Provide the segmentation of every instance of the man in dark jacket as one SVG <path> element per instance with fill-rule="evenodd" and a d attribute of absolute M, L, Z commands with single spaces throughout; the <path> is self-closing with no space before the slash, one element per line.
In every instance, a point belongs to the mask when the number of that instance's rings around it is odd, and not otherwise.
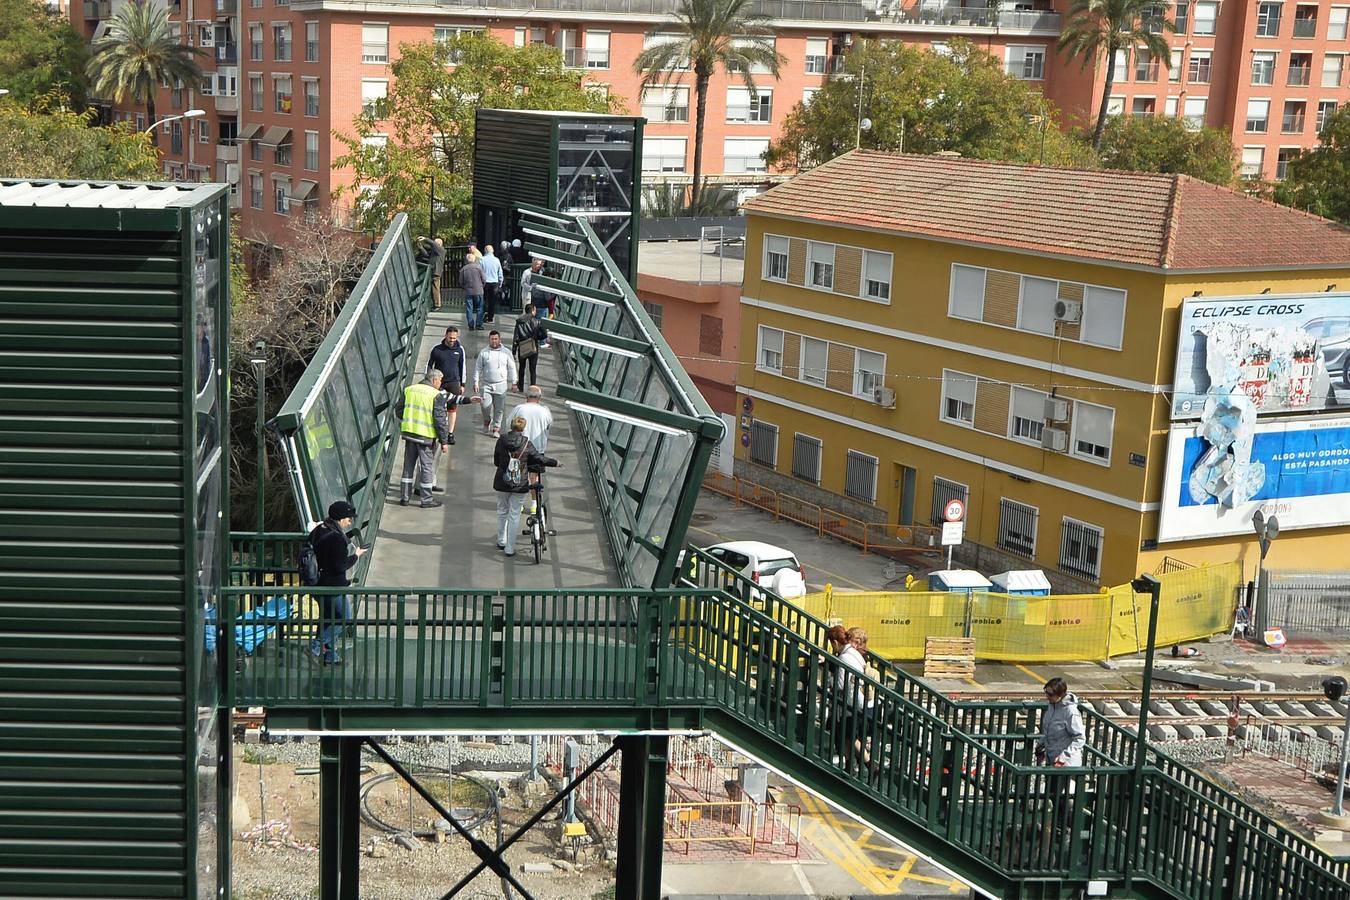
<path fill-rule="evenodd" d="M 313 549 L 319 572 L 317 587 L 346 587 L 351 583 L 346 574 L 366 552 L 366 548 L 350 545 L 345 532 L 352 524 L 356 510 L 349 502 L 339 500 L 330 505 L 327 517 L 309 533 L 308 539 Z M 336 650 L 336 642 L 346 621 L 352 617 L 347 595 L 320 596 L 321 631 L 311 642 L 310 653 L 325 664 L 340 665 L 342 661 Z"/>
<path fill-rule="evenodd" d="M 438 369 L 443 375 L 442 390 L 451 396 L 463 394 L 467 379 L 466 354 L 463 346 L 459 341 L 459 329 L 453 325 L 446 329 L 444 339 L 431 350 L 427 370 Z M 448 444 L 455 444 L 455 430 L 457 418 L 457 405 L 450 405 L 448 409 Z"/>
<path fill-rule="evenodd" d="M 497 492 L 498 528 L 497 546 L 508 557 L 514 557 L 516 536 L 520 530 L 520 518 L 526 495 L 530 490 L 528 472 L 532 469 L 560 466 L 559 461 L 538 452 L 524 435 L 526 424 L 525 418 L 517 417 L 510 422 L 510 428 L 500 436 L 494 449 L 495 470 L 493 489 Z"/>
<path fill-rule="evenodd" d="M 536 306 L 532 303 L 527 303 L 521 316 L 516 320 L 513 333 L 512 351 L 517 360 L 517 391 L 523 391 L 527 384 L 532 385 L 537 384 L 537 366 L 539 350 L 547 339 L 547 331 L 536 315 Z M 529 371 L 529 379 L 527 383 L 525 370 L 528 365 Z"/>

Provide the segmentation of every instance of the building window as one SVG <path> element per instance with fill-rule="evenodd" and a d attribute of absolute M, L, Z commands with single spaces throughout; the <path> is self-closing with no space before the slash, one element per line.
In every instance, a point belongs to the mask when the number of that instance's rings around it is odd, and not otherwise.
<path fill-rule="evenodd" d="M 1312 60 L 1312 53 L 1292 53 L 1290 58 L 1287 83 L 1291 86 L 1307 86 L 1311 83 Z"/>
<path fill-rule="evenodd" d="M 930 518 L 933 524 L 941 524 L 946 521 L 944 513 L 947 504 L 952 500 L 960 500 L 969 510 L 969 488 L 965 485 L 940 477 L 935 477 L 934 482 Z"/>
<path fill-rule="evenodd" d="M 292 111 L 292 81 L 290 76 L 274 76 L 274 112 L 278 113 L 287 114 Z"/>
<path fill-rule="evenodd" d="M 828 38 L 808 38 L 806 42 L 805 59 L 805 73 L 810 74 L 824 74 L 826 70 L 826 64 L 828 52 Z"/>
<path fill-rule="evenodd" d="M 1152 56 L 1149 50 L 1142 48 L 1136 48 L 1135 53 L 1134 78 L 1135 82 L 1156 82 L 1159 70 L 1159 63 Z"/>
<path fill-rule="evenodd" d="M 1024 46 L 1012 45 L 1007 48 L 1005 60 L 1005 72 L 1014 78 L 1026 80 L 1041 80 L 1044 76 L 1045 48 L 1041 46 Z"/>
<path fill-rule="evenodd" d="M 1073 441 L 1073 454 L 1080 457 L 1102 462 L 1109 462 L 1111 454 L 1114 414 L 1114 408 L 1079 401 L 1075 401 L 1072 419 Z"/>
<path fill-rule="evenodd" d="M 305 62 L 317 62 L 319 59 L 319 22 L 306 22 Z"/>
<path fill-rule="evenodd" d="M 210 126 L 208 122 L 201 119 L 198 123 L 198 140 L 200 144 L 206 144 L 210 143 Z"/>
<path fill-rule="evenodd" d="M 978 379 L 974 376 L 949 370 L 943 370 L 941 419 L 949 423 L 972 427 L 973 423 Z"/>
<path fill-rule="evenodd" d="M 1040 445 L 1045 426 L 1044 422 L 1046 394 L 1041 392 L 1013 385 L 1010 397 L 1010 411 L 1008 437 Z"/>
<path fill-rule="evenodd" d="M 727 92 L 727 104 L 726 121 L 733 123 L 747 123 L 766 124 L 770 122 L 772 117 L 772 90 L 758 87 L 753 97 L 747 87 L 728 87 Z"/>
<path fill-rule="evenodd" d="M 320 105 L 319 82 L 311 80 L 304 82 L 305 104 L 305 115 L 309 117 L 319 117 Z"/>
<path fill-rule="evenodd" d="M 1128 48 L 1122 48 L 1117 51 L 1114 58 L 1113 75 L 1113 83 L 1120 84 L 1128 81 L 1129 77 L 1129 71 L 1130 53 Z"/>
<path fill-rule="evenodd" d="M 1206 84 L 1211 81 L 1212 65 L 1212 52 L 1192 50 L 1188 63 L 1187 80 L 1192 83 L 1202 83 Z"/>
<path fill-rule="evenodd" d="M 1268 129 L 1268 120 L 1270 101 L 1262 99 L 1248 100 L 1245 129 L 1249 133 L 1265 133 Z"/>
<path fill-rule="evenodd" d="M 1338 87 L 1341 83 L 1343 72 L 1344 57 L 1339 54 L 1325 54 L 1323 61 L 1321 87 Z"/>
<path fill-rule="evenodd" d="M 610 43 L 610 31 L 593 31 L 589 30 L 585 32 L 586 69 L 609 69 Z"/>
<path fill-rule="evenodd" d="M 261 75 L 249 75 L 250 104 L 250 111 L 259 112 L 263 111 L 263 79 Z"/>
<path fill-rule="evenodd" d="M 277 145 L 274 149 L 274 163 L 278 166 L 290 166 L 292 163 L 292 143 L 283 143 Z"/>
<path fill-rule="evenodd" d="M 864 254 L 863 271 L 863 296 L 868 299 L 883 301 L 890 301 L 893 258 L 891 253 L 866 250 Z"/>
<path fill-rule="evenodd" d="M 1122 96 L 1111 96 L 1108 101 L 1107 112 L 1108 116 L 1120 116 L 1124 114 L 1125 108 L 1125 98 Z"/>
<path fill-rule="evenodd" d="M 784 332 L 779 329 L 759 326 L 759 345 L 758 368 L 782 375 Z"/>
<path fill-rule="evenodd" d="M 1338 105 L 1336 101 L 1328 101 L 1324 100 L 1319 102 L 1316 115 L 1316 129 L 1319 135 L 1322 131 L 1328 119 L 1336 112 Z"/>
<path fill-rule="evenodd" d="M 1288 134 L 1301 134 L 1306 128 L 1306 101 L 1285 101 L 1282 121 L 1282 132 Z"/>
<path fill-rule="evenodd" d="M 259 140 L 256 138 L 249 141 L 250 158 L 254 161 L 262 161 L 262 146 Z"/>
<path fill-rule="evenodd" d="M 765 235 L 765 253 L 764 276 L 767 280 L 786 282 L 788 273 L 789 240 L 785 237 L 773 235 Z"/>
<path fill-rule="evenodd" d="M 1137 97 L 1133 100 L 1131 112 L 1133 116 L 1137 118 L 1143 118 L 1152 117 L 1156 111 L 1155 105 L 1157 101 L 1152 97 Z"/>
<path fill-rule="evenodd" d="M 876 503 L 876 488 L 879 460 L 875 457 L 851 449 L 847 451 L 844 492 L 846 496 L 868 503 Z"/>
<path fill-rule="evenodd" d="M 828 365 L 828 355 L 829 341 L 803 336 L 801 340 L 801 380 L 822 386 L 826 384 Z"/>
<path fill-rule="evenodd" d="M 726 137 L 724 141 L 724 158 L 723 169 L 725 173 L 733 174 L 746 173 L 761 173 L 767 171 L 767 166 L 763 159 L 764 153 L 768 150 L 769 138 L 752 138 Z"/>
<path fill-rule="evenodd" d="M 1164 104 L 1164 116 L 1170 118 L 1175 118 L 1178 111 L 1178 97 L 1166 97 Z"/>
<path fill-rule="evenodd" d="M 261 209 L 263 201 L 263 178 L 261 174 L 254 173 L 250 175 L 250 206 L 255 209 Z"/>
<path fill-rule="evenodd" d="M 1252 62 L 1252 73 L 1251 84 L 1256 85 L 1271 85 L 1274 81 L 1274 71 L 1276 63 L 1276 54 L 1272 52 L 1253 53 Z"/>
<path fill-rule="evenodd" d="M 660 44 L 682 41 L 681 35 L 675 33 L 646 33 L 643 38 L 643 51 Z M 674 61 L 669 71 L 683 71 L 688 70 L 690 66 L 688 57 Z"/>
<path fill-rule="evenodd" d="M 771 468 L 776 468 L 778 436 L 778 428 L 774 425 L 757 420 L 752 422 L 751 431 L 750 457 L 751 461 Z"/>
<path fill-rule="evenodd" d="M 1194 6 L 1194 35 L 1215 35 L 1215 25 L 1219 4 L 1215 2 L 1196 2 Z"/>
<path fill-rule="evenodd" d="M 809 106 L 813 97 L 820 91 L 820 88 L 814 87 L 807 87 L 803 89 L 803 98 L 801 102 L 802 106 Z"/>
<path fill-rule="evenodd" d="M 1021 276 L 1021 297 L 1019 305 L 1017 327 L 1021 330 L 1052 336 L 1056 331 L 1055 307 L 1058 301 L 1059 281 L 1027 276 Z"/>
<path fill-rule="evenodd" d="M 1327 40 L 1345 40 L 1347 36 L 1347 26 L 1350 21 L 1350 7 L 1340 6 L 1332 6 L 1329 11 Z"/>
<path fill-rule="evenodd" d="M 1101 528 L 1066 517 L 1062 520 L 1059 566 L 1060 570 L 1095 582 L 1100 574 L 1100 559 L 1104 533 Z"/>
<path fill-rule="evenodd" d="M 1316 36 L 1317 24 L 1317 5 L 1300 4 L 1295 7 L 1295 16 L 1293 26 L 1293 38 L 1312 38 Z"/>
<path fill-rule="evenodd" d="M 681 173 L 685 171 L 686 149 L 686 138 L 658 137 L 643 137 L 643 172 Z"/>
<path fill-rule="evenodd" d="M 373 119 L 383 119 L 386 115 L 388 80 L 374 80 L 366 79 L 361 82 L 362 100 L 362 114 Z"/>
<path fill-rule="evenodd" d="M 1189 31 L 1190 3 L 1185 0 L 1180 0 L 1176 3 L 1175 24 L 1175 33 L 1184 35 Z"/>
<path fill-rule="evenodd" d="M 952 270 L 949 304 L 949 316 L 954 317 L 982 321 L 983 315 L 986 269 L 954 264 Z"/>
<path fill-rule="evenodd" d="M 249 24 L 250 55 L 250 59 L 256 61 L 261 61 L 263 58 L 263 27 L 261 23 Z"/>
<path fill-rule="evenodd" d="M 388 34 L 389 26 L 385 24 L 362 24 L 362 63 L 383 64 L 388 63 Z"/>
<path fill-rule="evenodd" d="M 305 146 L 304 169 L 312 171 L 317 171 L 319 167 L 319 137 L 318 132 L 312 131 L 305 131 Z"/>
<path fill-rule="evenodd" d="M 808 243 L 808 277 L 810 285 L 828 290 L 833 290 L 834 279 L 835 246 L 831 244 L 812 241 Z"/>
<path fill-rule="evenodd" d="M 290 185 L 288 179 L 274 179 L 274 210 L 277 214 L 284 215 L 289 215 L 290 195 Z"/>
<path fill-rule="evenodd" d="M 700 318 L 699 345 L 700 353 L 715 357 L 720 357 L 722 353 L 723 337 L 723 321 L 721 317 L 702 314 Z"/>
<path fill-rule="evenodd" d="M 869 400 L 873 399 L 876 390 L 884 386 L 885 376 L 885 358 L 884 354 L 859 348 L 855 352 L 855 367 L 854 394 L 865 398 Z"/>
<path fill-rule="evenodd" d="M 1035 557 L 1036 536 L 1039 513 L 1038 508 L 1001 497 L 997 546 L 1002 549 L 1030 559 Z"/>
<path fill-rule="evenodd" d="M 291 26 L 287 24 L 273 25 L 274 61 L 291 61 Z"/>
<path fill-rule="evenodd" d="M 792 476 L 817 485 L 820 481 L 822 442 L 816 438 L 798 433 L 794 435 L 792 461 Z"/>
<path fill-rule="evenodd" d="M 1285 147 L 1278 150 L 1276 170 L 1275 175 L 1276 180 L 1284 180 L 1287 176 L 1288 164 L 1299 152 L 1299 148 L 1293 148 Z"/>
<path fill-rule="evenodd" d="M 1191 130 L 1200 130 L 1206 124 L 1207 98 L 1186 98 L 1183 115 L 1185 127 Z"/>
<path fill-rule="evenodd" d="M 1113 349 L 1121 349 L 1123 344 L 1123 331 L 1126 302 L 1126 292 L 1118 289 L 1087 285 L 1084 295 L 1083 318 L 1080 327 L 1080 341 Z"/>
<path fill-rule="evenodd" d="M 1182 74 L 1183 58 L 1183 50 L 1172 50 L 1170 53 L 1170 61 L 1168 79 L 1170 83 L 1180 83 Z"/>
<path fill-rule="evenodd" d="M 1263 2 L 1258 4 L 1257 12 L 1256 35 L 1262 37 L 1277 37 L 1279 33 L 1282 8 L 1282 2 Z"/>
<path fill-rule="evenodd" d="M 646 301 L 642 301 L 644 309 L 653 322 L 658 331 L 662 329 L 663 319 L 663 305 Z"/>
<path fill-rule="evenodd" d="M 642 90 L 640 103 L 642 116 L 650 122 L 687 122 L 689 118 L 689 88 L 666 86 L 649 88 Z"/>

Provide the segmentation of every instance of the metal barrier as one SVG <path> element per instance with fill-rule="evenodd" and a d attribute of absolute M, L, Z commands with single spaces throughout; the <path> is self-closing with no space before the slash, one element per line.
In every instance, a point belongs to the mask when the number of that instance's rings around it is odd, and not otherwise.
<path fill-rule="evenodd" d="M 905 550 L 940 554 L 941 529 L 926 525 L 869 522 L 769 488 L 738 476 L 728 476 L 718 472 L 707 472 L 703 480 L 703 488 L 771 514 L 777 519 L 785 519 L 815 530 L 821 537 L 828 536 L 859 547 L 865 553 L 885 553 L 892 550 Z"/>
<path fill-rule="evenodd" d="M 1350 636 L 1350 572 L 1302 572 L 1266 570 L 1263 577 L 1262 598 L 1258 599 L 1257 612 L 1262 627 L 1281 627 L 1287 635 Z"/>

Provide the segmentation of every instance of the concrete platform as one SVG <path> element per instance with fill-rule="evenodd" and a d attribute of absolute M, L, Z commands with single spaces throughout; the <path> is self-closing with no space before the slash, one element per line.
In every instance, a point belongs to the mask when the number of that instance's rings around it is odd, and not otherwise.
<path fill-rule="evenodd" d="M 474 589 L 527 589 L 620 587 L 596 499 L 577 442 L 581 436 L 571 412 L 554 397 L 557 367 L 551 351 L 542 351 L 539 358 L 538 379 L 554 417 L 547 452 L 562 461 L 562 468 L 549 470 L 547 499 L 553 529 L 557 530 L 541 563 L 535 565 L 528 537 L 518 536 L 516 557 L 508 558 L 496 548 L 496 493 L 492 490 L 494 438 L 482 432 L 480 406 L 461 406 L 450 454 L 437 460 L 438 481 L 447 492 L 435 495 L 445 503 L 441 508 L 400 507 L 398 500 L 402 460 L 401 446 L 386 491 L 386 502 L 365 586 L 398 585 Z M 487 343 L 488 332 L 466 332 L 462 313 L 432 313 L 423 336 L 420 358 L 424 362 L 449 325 L 457 325 L 469 359 L 470 379 L 474 357 Z M 499 315 L 495 324 L 508 347 L 515 317 Z M 511 403 L 524 401 L 523 395 L 510 393 Z"/>

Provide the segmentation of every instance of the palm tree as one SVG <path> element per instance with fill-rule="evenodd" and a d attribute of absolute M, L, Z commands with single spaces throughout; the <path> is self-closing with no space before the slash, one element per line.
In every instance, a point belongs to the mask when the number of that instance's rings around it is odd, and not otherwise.
<path fill-rule="evenodd" d="M 197 84 L 203 76 L 195 57 L 199 50 L 182 44 L 172 29 L 166 10 L 143 0 L 133 0 L 124 5 L 111 20 L 106 36 L 94 44 L 94 53 L 86 67 L 93 92 L 98 96 L 121 102 L 129 95 L 145 103 L 148 126 L 156 124 L 155 95 L 161 81 Z M 157 144 L 157 132 L 151 129 L 152 141 Z"/>
<path fill-rule="evenodd" d="M 1165 4 L 1155 0 L 1073 0 L 1069 10 L 1069 19 L 1058 41 L 1058 49 L 1070 59 L 1081 56 L 1083 69 L 1095 64 L 1100 56 L 1106 57 L 1106 79 L 1092 142 L 1094 150 L 1100 147 L 1105 126 L 1118 53 L 1140 45 L 1165 68 L 1170 68 L 1170 45 L 1161 33 L 1175 31 L 1175 24 L 1163 15 Z"/>
<path fill-rule="evenodd" d="M 642 89 L 671 85 L 681 71 L 693 70 L 696 99 L 695 146 L 690 206 L 697 204 L 702 172 L 702 153 L 708 84 L 719 64 L 726 72 L 739 74 L 752 97 L 758 96 L 751 74 L 751 66 L 765 67 L 776 79 L 786 58 L 775 50 L 774 31 L 768 18 L 750 11 L 753 0 L 681 0 L 671 19 L 659 26 L 657 33 L 678 35 L 674 39 L 661 41 L 643 50 L 634 63 L 635 71 L 643 76 Z"/>

